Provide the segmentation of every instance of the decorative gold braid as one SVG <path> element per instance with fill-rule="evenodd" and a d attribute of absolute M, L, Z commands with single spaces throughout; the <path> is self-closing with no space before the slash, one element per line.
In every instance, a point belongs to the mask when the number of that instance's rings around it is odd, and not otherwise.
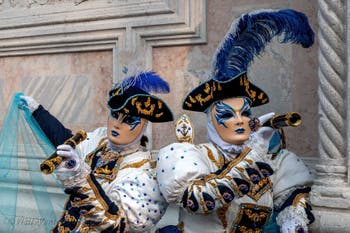
<path fill-rule="evenodd" d="M 242 161 L 251 150 L 251 149 L 247 147 L 236 159 L 232 160 L 226 168 L 219 174 L 209 174 L 204 177 L 204 179 L 200 180 L 195 180 L 193 183 L 193 185 L 205 185 L 205 183 L 213 179 L 218 179 L 227 178 L 228 180 L 233 179 L 229 176 L 226 177 L 226 176 L 232 168 Z M 208 154 L 209 160 L 211 156 L 212 157 L 211 161 L 216 165 L 218 164 L 216 160 L 213 157 L 212 151 L 207 147 L 205 146 L 208 150 Z M 236 186 L 235 184 L 233 187 Z"/>
<path fill-rule="evenodd" d="M 199 203 L 202 207 L 203 209 L 204 215 L 207 215 L 208 214 L 208 210 L 206 206 L 205 202 L 202 196 L 203 195 L 199 195 Z"/>
<path fill-rule="evenodd" d="M 145 159 L 141 160 L 141 161 L 126 165 L 120 168 L 119 170 L 122 170 L 128 168 L 138 168 L 151 161 L 149 160 L 151 159 Z"/>
<path fill-rule="evenodd" d="M 207 152 L 208 150 L 207 155 L 211 162 L 215 164 L 217 168 L 220 168 L 222 166 L 220 160 L 219 162 L 217 161 L 216 160 L 211 149 L 208 147 L 204 145 L 203 145 L 207 150 Z"/>
<path fill-rule="evenodd" d="M 216 196 L 222 204 L 226 204 L 225 203 L 222 196 L 218 190 L 218 184 L 215 182 L 209 182 L 211 181 L 207 182 L 214 188 L 215 189 L 213 189 L 216 195 Z"/>
<path fill-rule="evenodd" d="M 107 137 L 102 138 L 99 142 L 98 145 L 98 146 L 95 150 L 89 153 L 85 158 L 85 162 L 89 164 L 90 167 L 92 163 L 92 159 L 96 153 L 97 152 L 102 150 L 106 150 L 105 149 L 107 145 L 107 143 L 103 143 L 106 138 L 107 140 Z"/>
<path fill-rule="evenodd" d="M 118 214 L 114 215 L 106 211 L 105 212 L 105 216 L 110 219 L 114 221 L 115 221 L 119 218 L 120 218 L 119 212 L 118 210 Z"/>
<path fill-rule="evenodd" d="M 230 205 L 231 204 L 225 204 L 225 205 L 217 210 L 217 214 L 222 224 L 224 229 L 226 229 L 228 225 L 227 219 L 226 218 L 226 214 L 228 209 Z"/>
<path fill-rule="evenodd" d="M 246 156 L 251 150 L 248 146 L 240 155 L 229 163 L 229 164 L 220 175 L 221 177 L 221 175 L 225 175 L 234 167 L 243 160 Z"/>
<path fill-rule="evenodd" d="M 99 141 L 97 149 L 98 149 L 103 146 L 106 146 L 108 144 L 104 142 L 108 137 L 102 137 L 104 138 L 100 139 L 100 141 Z"/>
<path fill-rule="evenodd" d="M 232 178 L 233 177 L 226 177 L 226 178 L 229 182 L 231 187 L 234 189 L 235 193 L 237 193 L 239 196 L 240 197 L 244 196 L 241 192 L 237 186 L 234 182 Z"/>
<path fill-rule="evenodd" d="M 250 165 L 254 164 L 253 163 L 253 160 L 247 158 L 243 159 Z"/>
<path fill-rule="evenodd" d="M 108 213 L 108 205 L 102 197 L 99 192 L 93 181 L 91 179 L 89 175 L 85 177 L 86 178 L 95 195 L 97 199 L 103 207 L 105 211 L 105 216 L 113 220 L 117 220 L 119 216 L 119 210 L 118 213 L 115 215 L 111 215 L 113 214 Z"/>
<path fill-rule="evenodd" d="M 240 171 L 242 173 L 245 171 L 244 168 L 240 167 L 237 166 L 236 169 Z"/>

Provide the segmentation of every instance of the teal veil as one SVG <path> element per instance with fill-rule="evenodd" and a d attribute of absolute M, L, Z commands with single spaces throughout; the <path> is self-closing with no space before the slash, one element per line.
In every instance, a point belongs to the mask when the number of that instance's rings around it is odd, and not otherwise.
<path fill-rule="evenodd" d="M 56 150 L 42 131 L 24 102 L 20 99 L 21 93 L 16 93 L 13 97 L 1 128 L 0 135 L 0 232 L 8 233 L 21 232 L 49 232 L 61 215 L 66 197 L 64 195 L 63 188 L 56 179 L 54 175 L 46 175 L 41 173 L 39 164 L 52 154 Z"/>

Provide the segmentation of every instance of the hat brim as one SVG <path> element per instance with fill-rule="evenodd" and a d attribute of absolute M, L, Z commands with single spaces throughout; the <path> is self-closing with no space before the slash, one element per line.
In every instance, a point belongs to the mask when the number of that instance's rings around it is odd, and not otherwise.
<path fill-rule="evenodd" d="M 128 90 L 119 92 L 119 93 L 111 96 L 107 104 L 110 110 L 123 113 L 129 115 L 135 116 L 139 116 L 148 120 L 152 122 L 167 122 L 173 120 L 173 116 L 171 111 L 164 101 L 157 97 L 149 94 L 137 88 L 129 88 Z"/>
<path fill-rule="evenodd" d="M 253 107 L 265 104 L 269 102 L 269 99 L 266 93 L 258 87 L 253 84 L 248 80 L 247 74 L 248 73 L 244 72 L 228 80 L 224 81 L 220 81 L 213 78 L 203 83 L 191 91 L 186 97 L 183 102 L 183 109 L 193 111 L 204 112 L 215 102 L 219 100 L 236 97 L 244 97 L 248 98 L 251 102 L 251 106 Z"/>

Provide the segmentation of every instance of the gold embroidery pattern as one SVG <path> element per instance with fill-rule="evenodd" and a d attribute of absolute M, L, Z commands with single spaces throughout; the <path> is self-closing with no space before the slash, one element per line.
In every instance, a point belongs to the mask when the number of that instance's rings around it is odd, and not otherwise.
<path fill-rule="evenodd" d="M 245 209 L 244 211 L 245 213 L 249 218 L 251 220 L 255 222 L 260 222 L 261 220 L 266 218 L 269 214 L 264 212 L 258 213 L 256 213 L 249 209 Z"/>
<path fill-rule="evenodd" d="M 259 183 L 252 186 L 251 189 L 247 195 L 254 199 L 255 201 L 259 200 L 261 196 L 269 190 L 273 190 L 271 189 L 273 188 L 272 183 L 268 177 L 264 178 L 262 178 L 260 182 L 259 180 Z"/>
<path fill-rule="evenodd" d="M 142 104 L 141 102 L 137 102 L 136 105 L 136 109 L 137 107 L 138 113 L 140 113 L 145 115 L 149 115 L 152 116 L 155 108 L 155 106 L 153 103 L 148 110 L 147 108 L 146 110 L 147 106 L 146 108 L 142 108 Z"/>
<path fill-rule="evenodd" d="M 87 204 L 91 202 L 96 200 L 96 198 L 90 197 L 89 199 L 79 200 L 77 200 L 71 201 L 71 206 L 74 207 L 78 207 L 82 205 Z"/>
<path fill-rule="evenodd" d="M 157 117 L 155 118 L 159 118 L 165 113 L 162 112 L 160 113 L 159 113 L 155 115 Z"/>
<path fill-rule="evenodd" d="M 59 222 L 57 229 L 59 233 L 69 233 L 70 231 L 71 230 L 67 227 L 61 226 L 61 223 Z M 52 230 L 51 232 L 53 232 Z"/>
<path fill-rule="evenodd" d="M 93 157 L 94 157 L 97 152 L 101 150 L 105 150 L 107 143 L 102 144 L 103 142 L 106 138 L 102 138 L 99 143 L 98 147 L 93 151 L 88 154 L 85 158 L 85 162 L 90 166 L 91 166 Z"/>
<path fill-rule="evenodd" d="M 192 106 L 192 104 L 191 104 L 186 101 L 184 102 L 190 109 Z"/>
<path fill-rule="evenodd" d="M 233 233 L 260 233 L 261 231 L 261 227 L 267 223 L 270 217 L 272 210 L 271 208 L 265 206 L 261 206 L 250 203 L 242 203 L 239 207 L 240 209 L 236 218 L 231 228 L 230 232 Z"/>
<path fill-rule="evenodd" d="M 120 94 L 122 89 L 120 86 L 119 88 L 114 91 L 112 95 L 113 96 Z"/>
<path fill-rule="evenodd" d="M 192 103 L 196 103 L 198 101 L 194 100 L 196 99 L 191 96 L 189 96 L 189 98 Z"/>
<path fill-rule="evenodd" d="M 188 96 L 189 99 L 191 103 L 188 103 L 189 102 L 185 102 L 186 105 L 190 107 L 193 106 L 190 104 L 193 103 L 197 103 L 198 101 L 200 105 L 203 106 L 206 102 L 210 101 L 214 98 L 214 94 L 218 91 L 221 91 L 222 89 L 221 85 L 218 82 L 216 87 L 216 82 L 213 81 L 209 83 L 205 83 L 203 91 L 208 96 L 202 97 L 202 93 L 197 94 L 194 98 L 192 96 Z"/>
<path fill-rule="evenodd" d="M 151 116 L 155 115 L 156 118 L 162 117 L 161 116 L 165 113 L 161 112 L 157 114 L 156 112 L 155 114 L 156 105 L 157 105 L 159 110 L 163 108 L 163 105 L 161 101 L 159 100 L 152 100 L 151 97 L 147 97 L 147 101 L 138 101 L 138 96 L 131 98 L 131 105 L 136 107 L 138 113 L 141 114 Z M 158 102 L 155 102 L 156 101 Z"/>
<path fill-rule="evenodd" d="M 257 95 L 256 91 L 251 90 L 250 88 L 250 84 L 248 80 L 246 75 L 245 75 L 240 78 L 240 85 L 243 86 L 244 86 L 246 92 L 253 101 L 255 101 L 256 95 Z"/>
<path fill-rule="evenodd" d="M 99 178 L 100 179 L 104 179 L 101 183 L 110 182 L 116 179 L 119 169 L 118 169 L 123 160 L 124 157 L 118 154 L 114 153 L 107 151 L 109 152 L 103 152 L 103 154 L 101 156 L 101 160 L 102 158 L 102 157 L 105 153 L 111 154 L 117 156 L 119 156 L 116 162 L 115 167 L 111 170 L 108 169 L 108 166 L 101 167 L 97 168 L 95 168 L 93 172 L 94 172 L 95 177 Z M 106 160 L 106 162 L 108 162 L 114 159 L 113 156 L 106 156 L 109 158 L 105 158 Z"/>
<path fill-rule="evenodd" d="M 157 103 L 158 103 L 158 108 L 161 109 L 162 109 L 163 105 L 163 104 L 159 99 Z"/>

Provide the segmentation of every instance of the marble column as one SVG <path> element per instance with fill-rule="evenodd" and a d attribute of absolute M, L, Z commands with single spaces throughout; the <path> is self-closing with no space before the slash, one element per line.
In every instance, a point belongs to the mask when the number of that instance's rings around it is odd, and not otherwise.
<path fill-rule="evenodd" d="M 348 170 L 349 164 L 349 149 L 348 147 L 349 117 L 347 104 L 349 100 L 348 91 L 348 83 L 347 40 L 348 36 L 347 27 L 347 2 L 340 0 L 319 0 L 318 21 L 319 26 L 318 31 L 319 50 L 318 57 L 319 65 L 318 69 L 319 83 L 319 163 L 315 166 L 316 172 L 315 182 L 311 196 L 311 200 L 316 218 L 316 222 L 313 226 L 313 232 L 317 232 L 321 233 L 326 232 L 349 232 L 348 227 L 348 223 L 350 219 L 350 191 Z"/>

